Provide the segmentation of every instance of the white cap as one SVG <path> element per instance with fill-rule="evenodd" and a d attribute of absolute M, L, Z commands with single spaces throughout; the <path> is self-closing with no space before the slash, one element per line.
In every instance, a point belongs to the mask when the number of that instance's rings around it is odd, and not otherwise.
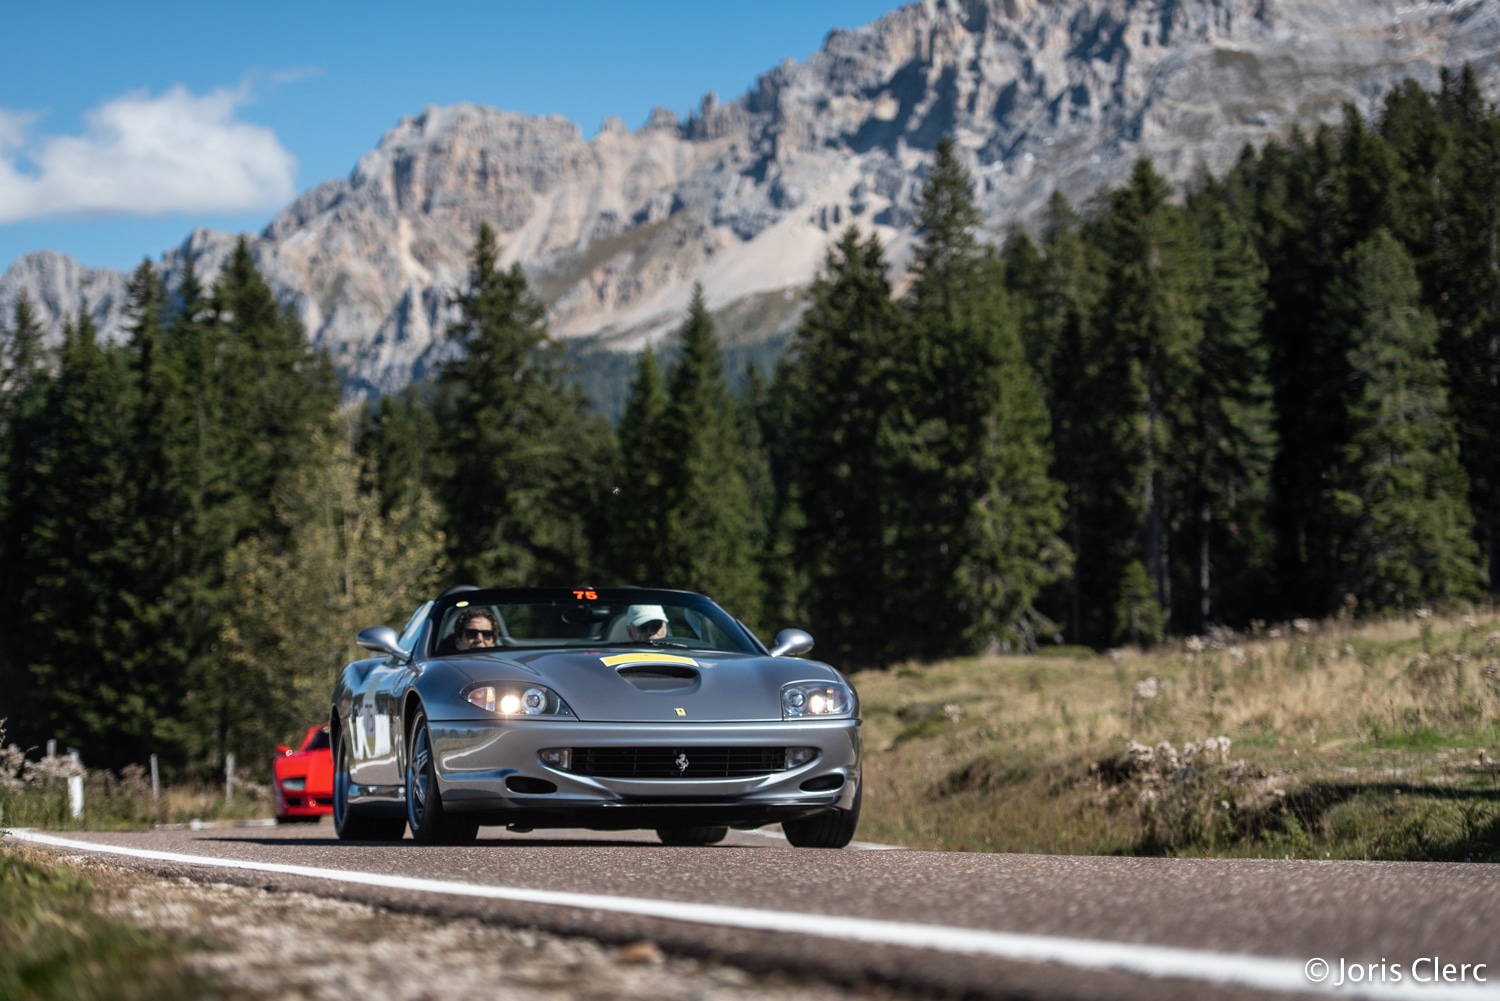
<path fill-rule="evenodd" d="M 649 622 L 666 622 L 668 617 L 662 606 L 654 605 L 632 605 L 628 611 L 627 620 L 629 625 L 637 627 Z"/>

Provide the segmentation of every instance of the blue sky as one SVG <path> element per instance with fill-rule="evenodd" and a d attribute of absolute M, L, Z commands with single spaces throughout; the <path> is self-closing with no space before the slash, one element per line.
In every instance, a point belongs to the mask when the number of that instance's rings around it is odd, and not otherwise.
<path fill-rule="evenodd" d="M 804 62 L 834 27 L 857 27 L 900 5 L 898 0 L 695 0 L 576 0 L 553 3 L 288 3 L 271 0 L 250 4 L 67 2 L 12 4 L 6 12 L 5 57 L 0 63 L 0 272 L 28 250 L 57 249 L 92 267 L 128 268 L 180 242 L 196 226 L 258 231 L 291 196 L 331 177 L 343 177 L 398 119 L 432 104 L 474 102 L 527 113 L 564 115 L 592 136 L 608 114 L 638 128 L 658 104 L 683 115 L 709 90 L 732 100 L 786 56 Z"/>

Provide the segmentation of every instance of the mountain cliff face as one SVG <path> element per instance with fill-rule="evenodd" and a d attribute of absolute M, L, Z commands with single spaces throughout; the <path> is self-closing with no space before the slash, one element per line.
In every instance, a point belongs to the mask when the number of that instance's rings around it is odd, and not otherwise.
<path fill-rule="evenodd" d="M 259 262 L 284 300 L 298 309 L 315 341 L 328 348 L 354 391 L 388 391 L 424 374 L 444 351 L 441 334 L 479 222 L 488 221 L 500 234 L 506 262 L 520 261 L 549 307 L 552 332 L 629 349 L 654 340 L 679 323 L 693 283 L 700 280 L 730 339 L 763 336 L 789 324 L 830 240 L 849 223 L 880 232 L 899 270 L 909 256 L 914 202 L 931 148 L 944 133 L 954 135 L 974 173 L 985 216 L 994 233 L 1035 216 L 1055 189 L 1078 201 L 1123 177 L 1142 154 L 1175 180 L 1228 166 L 1244 145 L 1337 118 L 1345 101 L 1368 112 L 1389 86 L 1408 75 L 1434 88 L 1441 67 L 1473 63 L 1491 96 L 1500 93 L 1500 0 L 1452 0 L 1414 4 L 1382 0 L 922 0 L 856 30 L 833 32 L 807 64 L 784 62 L 738 100 L 720 104 L 712 94 L 684 119 L 660 108 L 639 131 L 611 119 L 591 140 L 561 117 L 534 118 L 480 106 L 431 107 L 400 122 L 345 180 L 326 182 L 298 197 L 252 242 Z M 0 316 L 24 286 L 42 303 L 49 323 L 87 303 L 107 331 L 120 330 L 123 278 L 43 251 L 18 260 L 0 280 Z M 162 259 L 170 275 L 189 257 L 211 279 L 235 238 L 200 230 Z"/>

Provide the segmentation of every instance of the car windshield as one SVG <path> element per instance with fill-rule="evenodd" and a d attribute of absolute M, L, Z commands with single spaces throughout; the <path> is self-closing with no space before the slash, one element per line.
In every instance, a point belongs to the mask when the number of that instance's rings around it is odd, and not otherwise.
<path fill-rule="evenodd" d="M 704 596 L 684 592 L 637 589 L 546 589 L 477 591 L 455 596 L 452 604 L 439 604 L 433 613 L 438 620 L 436 653 L 440 655 L 506 647 L 637 647 L 758 653 L 754 641 L 732 617 Z"/>

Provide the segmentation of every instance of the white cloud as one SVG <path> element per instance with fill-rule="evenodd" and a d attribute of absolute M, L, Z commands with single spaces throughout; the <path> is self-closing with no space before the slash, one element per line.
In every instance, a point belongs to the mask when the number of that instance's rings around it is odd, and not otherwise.
<path fill-rule="evenodd" d="M 158 97 L 142 92 L 128 94 L 88 111 L 83 135 L 29 138 L 35 116 L 0 108 L 0 223 L 61 216 L 120 214 L 145 215 L 173 212 L 243 212 L 278 207 L 294 194 L 295 159 L 268 128 L 235 120 L 236 110 L 248 100 L 246 92 L 220 89 L 198 97 L 181 86 L 174 86 Z"/>

